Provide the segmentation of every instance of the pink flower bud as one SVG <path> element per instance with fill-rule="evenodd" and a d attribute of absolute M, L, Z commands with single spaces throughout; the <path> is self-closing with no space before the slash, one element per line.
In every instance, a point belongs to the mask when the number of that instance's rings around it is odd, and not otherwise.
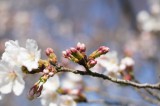
<path fill-rule="evenodd" d="M 81 52 L 85 52 L 86 51 L 86 47 L 85 44 L 81 44 L 80 52 L 81 50 Z"/>
<path fill-rule="evenodd" d="M 96 60 L 92 60 L 91 59 L 90 64 L 93 65 L 97 64 L 97 61 Z"/>
<path fill-rule="evenodd" d="M 45 51 L 47 56 L 48 56 L 52 53 L 54 53 L 53 49 L 51 48 L 47 48 L 46 51 Z"/>
<path fill-rule="evenodd" d="M 132 76 L 130 75 L 125 75 L 124 78 L 126 80 L 132 80 Z"/>
<path fill-rule="evenodd" d="M 87 64 L 89 68 L 90 68 L 94 67 L 97 63 L 97 61 L 93 59 L 91 60 L 89 60 L 89 62 Z"/>
<path fill-rule="evenodd" d="M 81 43 L 79 41 L 77 44 L 77 50 L 80 50 L 81 46 Z"/>
<path fill-rule="evenodd" d="M 77 45 L 76 49 L 80 51 L 81 52 L 85 52 L 86 51 L 86 47 L 85 44 L 78 42 Z"/>
<path fill-rule="evenodd" d="M 72 47 L 71 46 L 70 50 L 72 53 L 76 53 L 77 51 L 77 49 L 76 49 Z"/>
<path fill-rule="evenodd" d="M 66 51 L 67 55 L 70 55 L 71 54 L 71 50 L 67 49 Z"/>
<path fill-rule="evenodd" d="M 108 51 L 109 53 L 109 48 L 105 46 L 102 46 L 97 50 L 103 54 L 107 53 Z"/>
<path fill-rule="evenodd" d="M 34 85 L 30 90 L 28 94 L 28 98 L 29 100 L 33 100 L 35 97 L 34 96 L 36 92 L 37 86 L 38 85 Z"/>
<path fill-rule="evenodd" d="M 70 56 L 71 52 L 71 51 L 67 49 L 67 50 L 62 52 L 63 56 L 66 58 L 68 58 Z"/>
<path fill-rule="evenodd" d="M 40 84 L 35 84 L 30 90 L 28 95 L 28 99 L 31 100 L 32 100 L 40 96 L 43 88 L 43 84 L 38 83 Z"/>
<path fill-rule="evenodd" d="M 66 51 L 62 51 L 63 56 L 66 58 L 67 56 L 67 52 Z"/>

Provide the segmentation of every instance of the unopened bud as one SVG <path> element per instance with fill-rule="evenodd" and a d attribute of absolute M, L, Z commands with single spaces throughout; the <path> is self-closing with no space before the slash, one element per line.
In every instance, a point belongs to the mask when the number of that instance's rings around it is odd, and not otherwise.
<path fill-rule="evenodd" d="M 28 95 L 28 99 L 31 100 L 32 100 L 40 96 L 43 88 L 43 85 L 37 84 L 35 84 L 30 90 Z"/>
<path fill-rule="evenodd" d="M 48 56 L 52 53 L 54 53 L 53 49 L 51 48 L 47 48 L 46 51 L 45 51 L 47 56 Z"/>
<path fill-rule="evenodd" d="M 78 50 L 72 47 L 70 49 L 71 53 L 76 53 L 77 51 Z"/>
<path fill-rule="evenodd" d="M 90 68 L 94 67 L 97 63 L 97 61 L 93 59 L 91 60 L 89 60 L 88 64 L 87 62 L 88 68 Z"/>
<path fill-rule="evenodd" d="M 81 50 L 81 52 L 85 52 L 86 51 L 86 47 L 85 44 L 81 44 L 80 52 Z"/>
<path fill-rule="evenodd" d="M 81 52 L 81 53 L 86 51 L 86 47 L 84 43 L 82 43 L 78 42 L 77 45 L 76 49 Z"/>
<path fill-rule="evenodd" d="M 105 46 L 101 46 L 98 50 L 99 51 L 103 54 L 107 54 L 105 53 L 109 52 L 109 48 Z"/>
<path fill-rule="evenodd" d="M 77 44 L 77 48 L 76 46 L 77 50 L 80 50 L 81 46 L 81 43 L 79 41 Z"/>
<path fill-rule="evenodd" d="M 106 54 L 109 50 L 109 48 L 105 46 L 101 46 L 100 48 L 99 46 L 99 49 L 90 54 L 89 58 L 92 59 L 94 59 L 101 56 L 101 55 Z"/>
<path fill-rule="evenodd" d="M 67 52 L 66 51 L 62 51 L 63 56 L 66 58 L 68 57 Z"/>
<path fill-rule="evenodd" d="M 126 80 L 132 80 L 132 76 L 128 74 L 129 75 L 125 75 L 124 78 Z"/>
<path fill-rule="evenodd" d="M 81 53 L 76 49 L 72 47 L 71 49 L 70 47 L 71 55 L 75 58 L 79 60 L 77 61 L 81 61 L 83 57 L 84 57 L 82 53 Z M 70 57 L 71 57 L 71 56 L 70 55 Z"/>

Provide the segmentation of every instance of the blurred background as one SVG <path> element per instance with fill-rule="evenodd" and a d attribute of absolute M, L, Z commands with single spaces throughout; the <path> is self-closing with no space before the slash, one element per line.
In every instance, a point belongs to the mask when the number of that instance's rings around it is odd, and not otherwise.
<path fill-rule="evenodd" d="M 87 48 L 87 54 L 98 48 L 99 46 L 104 45 L 109 47 L 111 51 L 117 51 L 120 60 L 124 55 L 124 51 L 128 50 L 132 52 L 135 63 L 135 69 L 134 73 L 137 80 L 138 80 L 142 83 L 148 82 L 149 83 L 155 83 L 160 81 L 159 77 L 160 73 L 160 53 L 159 55 L 160 47 L 160 0 L 0 0 L 0 53 L 2 54 L 4 51 L 4 45 L 5 41 L 12 39 L 13 40 L 18 40 L 22 45 L 25 44 L 26 39 L 30 38 L 35 39 L 38 43 L 39 47 L 42 51 L 42 58 L 46 58 L 44 54 L 45 49 L 49 47 L 53 48 L 58 56 L 59 61 L 63 61 L 61 54 L 61 51 L 73 46 L 77 44 L 77 42 L 82 42 L 86 44 Z M 100 103 L 79 103 L 78 106 L 143 106 L 156 106 L 143 100 L 139 94 L 131 87 L 120 86 L 107 81 L 98 80 L 94 78 L 88 77 L 84 77 L 84 81 L 87 86 L 92 86 L 98 88 L 99 92 L 86 91 L 85 94 L 89 99 L 103 99 L 107 100 L 106 104 Z M 27 100 L 26 95 L 29 89 L 34 83 L 38 78 L 33 81 L 27 79 L 26 87 L 25 91 L 21 96 L 17 97 L 12 94 L 6 95 L 0 103 L 0 106 L 40 106 L 40 102 L 39 99 L 32 101 Z M 118 104 L 122 102 L 125 104 Z"/>

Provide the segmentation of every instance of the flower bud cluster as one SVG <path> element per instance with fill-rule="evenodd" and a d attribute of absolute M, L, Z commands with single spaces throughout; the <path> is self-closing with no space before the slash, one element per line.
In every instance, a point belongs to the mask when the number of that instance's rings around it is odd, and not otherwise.
<path fill-rule="evenodd" d="M 70 47 L 72 48 L 68 49 L 67 50 L 62 52 L 63 56 L 68 59 L 76 63 L 78 63 L 84 59 L 85 58 L 85 54 L 86 48 L 85 44 L 79 42 L 79 44 L 78 42 L 76 47 Z"/>
<path fill-rule="evenodd" d="M 75 48 L 73 47 L 69 49 L 66 49 L 68 50 L 62 52 L 63 56 L 68 59 L 74 62 L 84 66 L 85 67 L 90 68 L 94 67 L 97 63 L 97 61 L 95 59 L 100 56 L 107 53 L 109 50 L 109 48 L 104 46 L 99 47 L 97 50 L 90 54 L 88 58 L 87 57 L 85 53 L 86 49 L 86 48 L 85 44 L 81 43 L 78 42 L 76 47 Z"/>
<path fill-rule="evenodd" d="M 52 48 L 47 48 L 45 52 L 46 52 L 46 54 L 48 57 L 50 62 L 57 63 L 57 58 Z"/>
<path fill-rule="evenodd" d="M 44 75 L 40 77 L 38 82 L 35 83 L 33 87 L 31 87 L 31 88 L 28 95 L 28 99 L 32 100 L 40 96 L 43 89 L 44 82 L 45 84 L 46 82 L 49 78 L 49 76 L 48 75 Z"/>
<path fill-rule="evenodd" d="M 46 82 L 49 78 L 54 76 L 56 72 L 56 70 L 54 66 L 53 67 L 52 63 L 55 64 L 57 63 L 57 59 L 55 54 L 54 53 L 53 49 L 51 48 L 47 48 L 45 52 L 48 57 L 48 60 L 44 60 L 40 59 L 38 63 L 39 65 L 38 69 L 39 71 L 37 72 L 42 72 L 42 75 L 38 81 L 38 82 L 35 83 L 33 87 L 32 86 L 29 92 L 28 98 L 31 100 L 32 100 L 40 96 L 43 88 L 44 83 L 46 83 Z"/>
<path fill-rule="evenodd" d="M 44 75 L 48 75 L 49 77 L 53 77 L 56 71 L 55 67 L 54 67 L 50 65 L 46 67 L 43 71 Z"/>

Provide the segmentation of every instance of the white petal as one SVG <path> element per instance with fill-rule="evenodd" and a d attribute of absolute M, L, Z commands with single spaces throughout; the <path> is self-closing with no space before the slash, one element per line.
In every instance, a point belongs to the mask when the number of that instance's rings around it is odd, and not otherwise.
<path fill-rule="evenodd" d="M 45 90 L 45 88 L 42 92 L 41 99 L 41 104 L 44 106 L 49 106 L 50 102 L 52 104 L 57 104 L 58 98 L 59 98 L 59 94 L 56 92 L 51 91 L 49 90 Z"/>
<path fill-rule="evenodd" d="M 46 102 L 48 102 L 44 99 L 41 99 L 41 104 L 44 106 L 46 106 Z"/>
<path fill-rule="evenodd" d="M 9 71 L 9 69 L 7 63 L 0 61 L 0 73 L 5 73 Z"/>
<path fill-rule="evenodd" d="M 37 42 L 36 41 L 31 39 L 27 39 L 26 44 L 26 48 L 30 51 L 36 51 L 38 49 Z"/>
<path fill-rule="evenodd" d="M 28 71 L 32 71 L 32 69 L 34 69 L 38 68 L 38 62 L 32 61 L 27 60 L 29 61 L 25 61 L 24 60 L 23 65 L 27 67 Z"/>
<path fill-rule="evenodd" d="M 73 81 L 66 79 L 64 79 L 61 84 L 62 88 L 67 89 L 74 89 L 75 87 L 75 83 Z"/>
<path fill-rule="evenodd" d="M 76 103 L 71 96 L 65 95 L 61 96 L 60 95 L 59 102 L 59 106 L 76 106 Z"/>
<path fill-rule="evenodd" d="M 58 106 L 58 104 L 54 103 L 50 103 L 49 106 Z"/>
<path fill-rule="evenodd" d="M 67 77 L 71 80 L 75 82 L 83 81 L 82 80 L 82 76 L 75 74 L 71 73 L 67 73 Z"/>
<path fill-rule="evenodd" d="M 6 42 L 5 45 L 6 48 L 5 51 L 11 51 L 9 50 L 13 51 L 15 51 L 13 50 L 19 48 L 19 46 L 18 41 L 17 41 L 10 40 Z"/>
<path fill-rule="evenodd" d="M 59 78 L 57 75 L 54 75 L 54 77 L 52 77 L 48 80 L 47 81 L 44 85 L 44 89 L 53 91 L 53 92 L 57 90 L 58 89 L 60 85 Z"/>
<path fill-rule="evenodd" d="M 12 90 L 13 82 L 10 82 L 6 84 L 1 87 L 0 88 L 0 92 L 3 94 L 7 94 L 11 92 Z"/>
<path fill-rule="evenodd" d="M 17 80 L 15 80 L 13 87 L 13 93 L 14 91 L 15 95 L 17 95 L 17 96 L 21 94 L 24 88 L 24 82 L 22 83 Z"/>

